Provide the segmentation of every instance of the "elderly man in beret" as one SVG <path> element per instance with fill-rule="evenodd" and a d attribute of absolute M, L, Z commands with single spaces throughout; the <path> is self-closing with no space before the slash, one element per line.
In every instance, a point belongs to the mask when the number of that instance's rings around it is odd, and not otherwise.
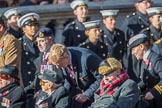
<path fill-rule="evenodd" d="M 0 88 L 1 86 L 0 91 L 0 108 L 25 108 L 25 102 L 26 96 L 24 90 L 20 85 L 18 81 L 19 80 L 18 75 L 18 68 L 15 66 L 10 65 L 6 65 L 1 69 L 0 74 Z"/>
<path fill-rule="evenodd" d="M 138 84 L 139 87 L 141 91 L 144 96 L 145 99 L 148 100 L 150 105 L 149 108 L 161 108 L 162 106 L 161 100 L 162 98 L 162 94 L 161 96 L 162 90 L 162 66 L 162 57 L 157 54 L 152 50 L 150 45 L 149 38 L 144 34 L 140 34 L 133 36 L 129 41 L 129 47 L 131 50 L 131 54 L 133 54 L 138 60 L 142 60 L 142 64 L 140 69 L 141 69 L 139 73 L 141 80 Z"/>
<path fill-rule="evenodd" d="M 70 5 L 73 10 L 74 15 L 76 16 L 76 20 L 68 24 L 65 28 L 63 33 L 64 39 L 65 37 L 63 44 L 67 46 L 77 46 L 81 43 L 85 41 L 87 38 L 84 32 L 85 28 L 83 24 L 83 22 L 87 21 L 88 13 L 88 7 L 87 3 L 83 0 L 75 0 L 73 1 L 72 1 Z"/>
<path fill-rule="evenodd" d="M 37 93 L 41 88 L 39 84 L 38 74 L 39 76 L 39 74 L 43 74 L 44 70 L 51 70 L 51 71 L 55 70 L 60 76 L 61 77 L 63 77 L 61 73 L 61 69 L 55 67 L 57 66 L 52 65 L 48 60 L 49 51 L 51 47 L 54 43 L 54 36 L 53 31 L 49 28 L 41 28 L 41 30 L 40 28 L 36 34 L 35 34 L 37 45 L 39 49 L 40 53 L 41 52 L 38 57 L 34 60 L 34 64 L 36 68 L 35 77 L 34 81 L 29 85 L 30 86 L 25 87 L 25 91 L 27 91 L 33 89 L 34 89 L 34 93 Z"/>
<path fill-rule="evenodd" d="M 138 100 L 139 94 L 138 87 L 136 83 L 133 80 L 129 79 L 129 77 L 125 70 L 122 67 L 122 65 L 117 59 L 113 58 L 107 58 L 101 62 L 99 67 L 98 70 L 99 74 L 103 75 L 103 78 L 100 83 L 100 86 L 95 95 L 95 102 L 93 103 L 91 108 L 119 108 L 117 107 L 124 108 L 134 108 Z"/>
<path fill-rule="evenodd" d="M 17 23 L 21 15 L 20 10 L 19 10 L 16 8 L 10 8 L 12 9 L 7 9 L 9 10 L 5 11 L 3 15 L 7 21 L 8 30 L 7 28 L 8 33 L 14 36 L 18 39 L 23 36 L 22 30 L 18 27 Z"/>
<path fill-rule="evenodd" d="M 61 82 L 59 77 L 55 71 L 45 70 L 44 73 L 38 76 L 41 81 L 40 82 L 41 87 L 42 89 L 39 94 L 37 98 L 36 99 L 36 106 L 40 108 L 66 108 L 70 108 L 69 103 L 69 95 L 64 87 L 65 86 L 62 86 L 60 82 Z"/>

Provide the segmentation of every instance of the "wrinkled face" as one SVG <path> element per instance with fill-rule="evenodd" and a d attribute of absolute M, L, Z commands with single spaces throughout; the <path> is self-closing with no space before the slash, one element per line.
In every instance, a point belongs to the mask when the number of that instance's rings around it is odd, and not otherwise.
<path fill-rule="evenodd" d="M 111 31 L 115 29 L 116 23 L 116 17 L 108 17 L 104 19 L 103 18 L 103 22 L 107 28 L 108 29 Z"/>
<path fill-rule="evenodd" d="M 48 38 L 43 38 L 37 37 L 36 39 L 37 45 L 40 51 L 40 52 L 44 52 L 48 49 L 46 48 L 49 48 L 49 44 L 48 41 L 49 43 Z"/>
<path fill-rule="evenodd" d="M 155 15 L 151 17 L 150 20 L 151 24 L 155 26 L 156 27 L 157 25 L 158 27 L 161 21 L 162 23 L 162 15 Z"/>
<path fill-rule="evenodd" d="M 86 18 L 88 14 L 88 10 L 87 6 L 81 6 L 77 7 L 74 11 L 74 13 L 77 17 L 78 18 Z"/>
<path fill-rule="evenodd" d="M 103 80 L 105 84 L 106 84 L 113 80 L 116 75 L 116 74 L 120 73 L 118 71 L 120 70 L 115 70 L 117 71 L 114 71 L 110 73 L 104 74 L 103 77 L 104 75 Z"/>
<path fill-rule="evenodd" d="M 94 28 L 87 30 L 87 33 L 89 38 L 98 40 L 100 37 L 100 29 L 98 28 Z"/>
<path fill-rule="evenodd" d="M 9 21 L 7 21 L 9 25 L 13 26 L 14 27 L 18 27 L 17 23 L 20 18 L 20 16 L 18 15 L 14 15 L 10 17 L 11 18 L 7 20 Z"/>
<path fill-rule="evenodd" d="M 41 80 L 40 83 L 43 93 L 44 92 L 48 93 L 49 87 L 49 83 L 51 83 L 47 80 Z"/>
<path fill-rule="evenodd" d="M 143 47 L 145 46 L 142 44 L 139 45 L 134 47 L 131 49 L 132 56 L 133 54 L 137 59 L 138 60 L 143 59 L 144 54 L 143 50 L 145 49 Z"/>
<path fill-rule="evenodd" d="M 23 31 L 28 38 L 30 37 L 34 37 L 36 33 L 38 30 L 38 24 L 33 23 L 33 24 L 26 25 L 23 27 Z"/>
<path fill-rule="evenodd" d="M 151 0 L 144 0 L 136 4 L 137 9 L 141 12 L 145 14 L 147 13 L 146 10 L 146 9 L 150 8 L 152 3 Z"/>
<path fill-rule="evenodd" d="M 13 82 L 14 79 L 10 76 L 9 75 L 1 74 L 0 75 L 0 88 L 4 87 Z"/>

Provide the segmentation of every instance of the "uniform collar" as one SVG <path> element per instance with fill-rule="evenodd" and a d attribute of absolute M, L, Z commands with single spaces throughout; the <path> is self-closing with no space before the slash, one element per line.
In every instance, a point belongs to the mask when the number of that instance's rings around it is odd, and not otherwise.
<path fill-rule="evenodd" d="M 146 61 L 151 51 L 150 49 L 144 54 L 143 59 L 145 61 Z"/>
<path fill-rule="evenodd" d="M 24 38 L 27 42 L 27 44 L 30 44 L 33 48 L 34 44 L 34 41 L 31 41 L 25 34 Z"/>

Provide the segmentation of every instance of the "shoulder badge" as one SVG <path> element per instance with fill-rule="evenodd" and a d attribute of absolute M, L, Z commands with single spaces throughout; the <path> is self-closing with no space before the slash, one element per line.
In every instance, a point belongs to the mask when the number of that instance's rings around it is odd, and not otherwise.
<path fill-rule="evenodd" d="M 44 37 L 44 33 L 40 32 L 39 35 L 40 38 Z"/>

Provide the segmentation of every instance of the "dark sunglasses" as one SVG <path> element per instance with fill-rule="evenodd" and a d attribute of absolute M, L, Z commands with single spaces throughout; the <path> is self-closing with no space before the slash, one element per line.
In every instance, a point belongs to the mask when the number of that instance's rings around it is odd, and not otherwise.
<path fill-rule="evenodd" d="M 47 83 L 49 83 L 41 80 L 39 84 L 42 86 L 43 86 Z"/>
<path fill-rule="evenodd" d="M 0 74 L 0 78 L 6 80 L 12 79 L 11 78 L 11 76 L 3 74 Z"/>

